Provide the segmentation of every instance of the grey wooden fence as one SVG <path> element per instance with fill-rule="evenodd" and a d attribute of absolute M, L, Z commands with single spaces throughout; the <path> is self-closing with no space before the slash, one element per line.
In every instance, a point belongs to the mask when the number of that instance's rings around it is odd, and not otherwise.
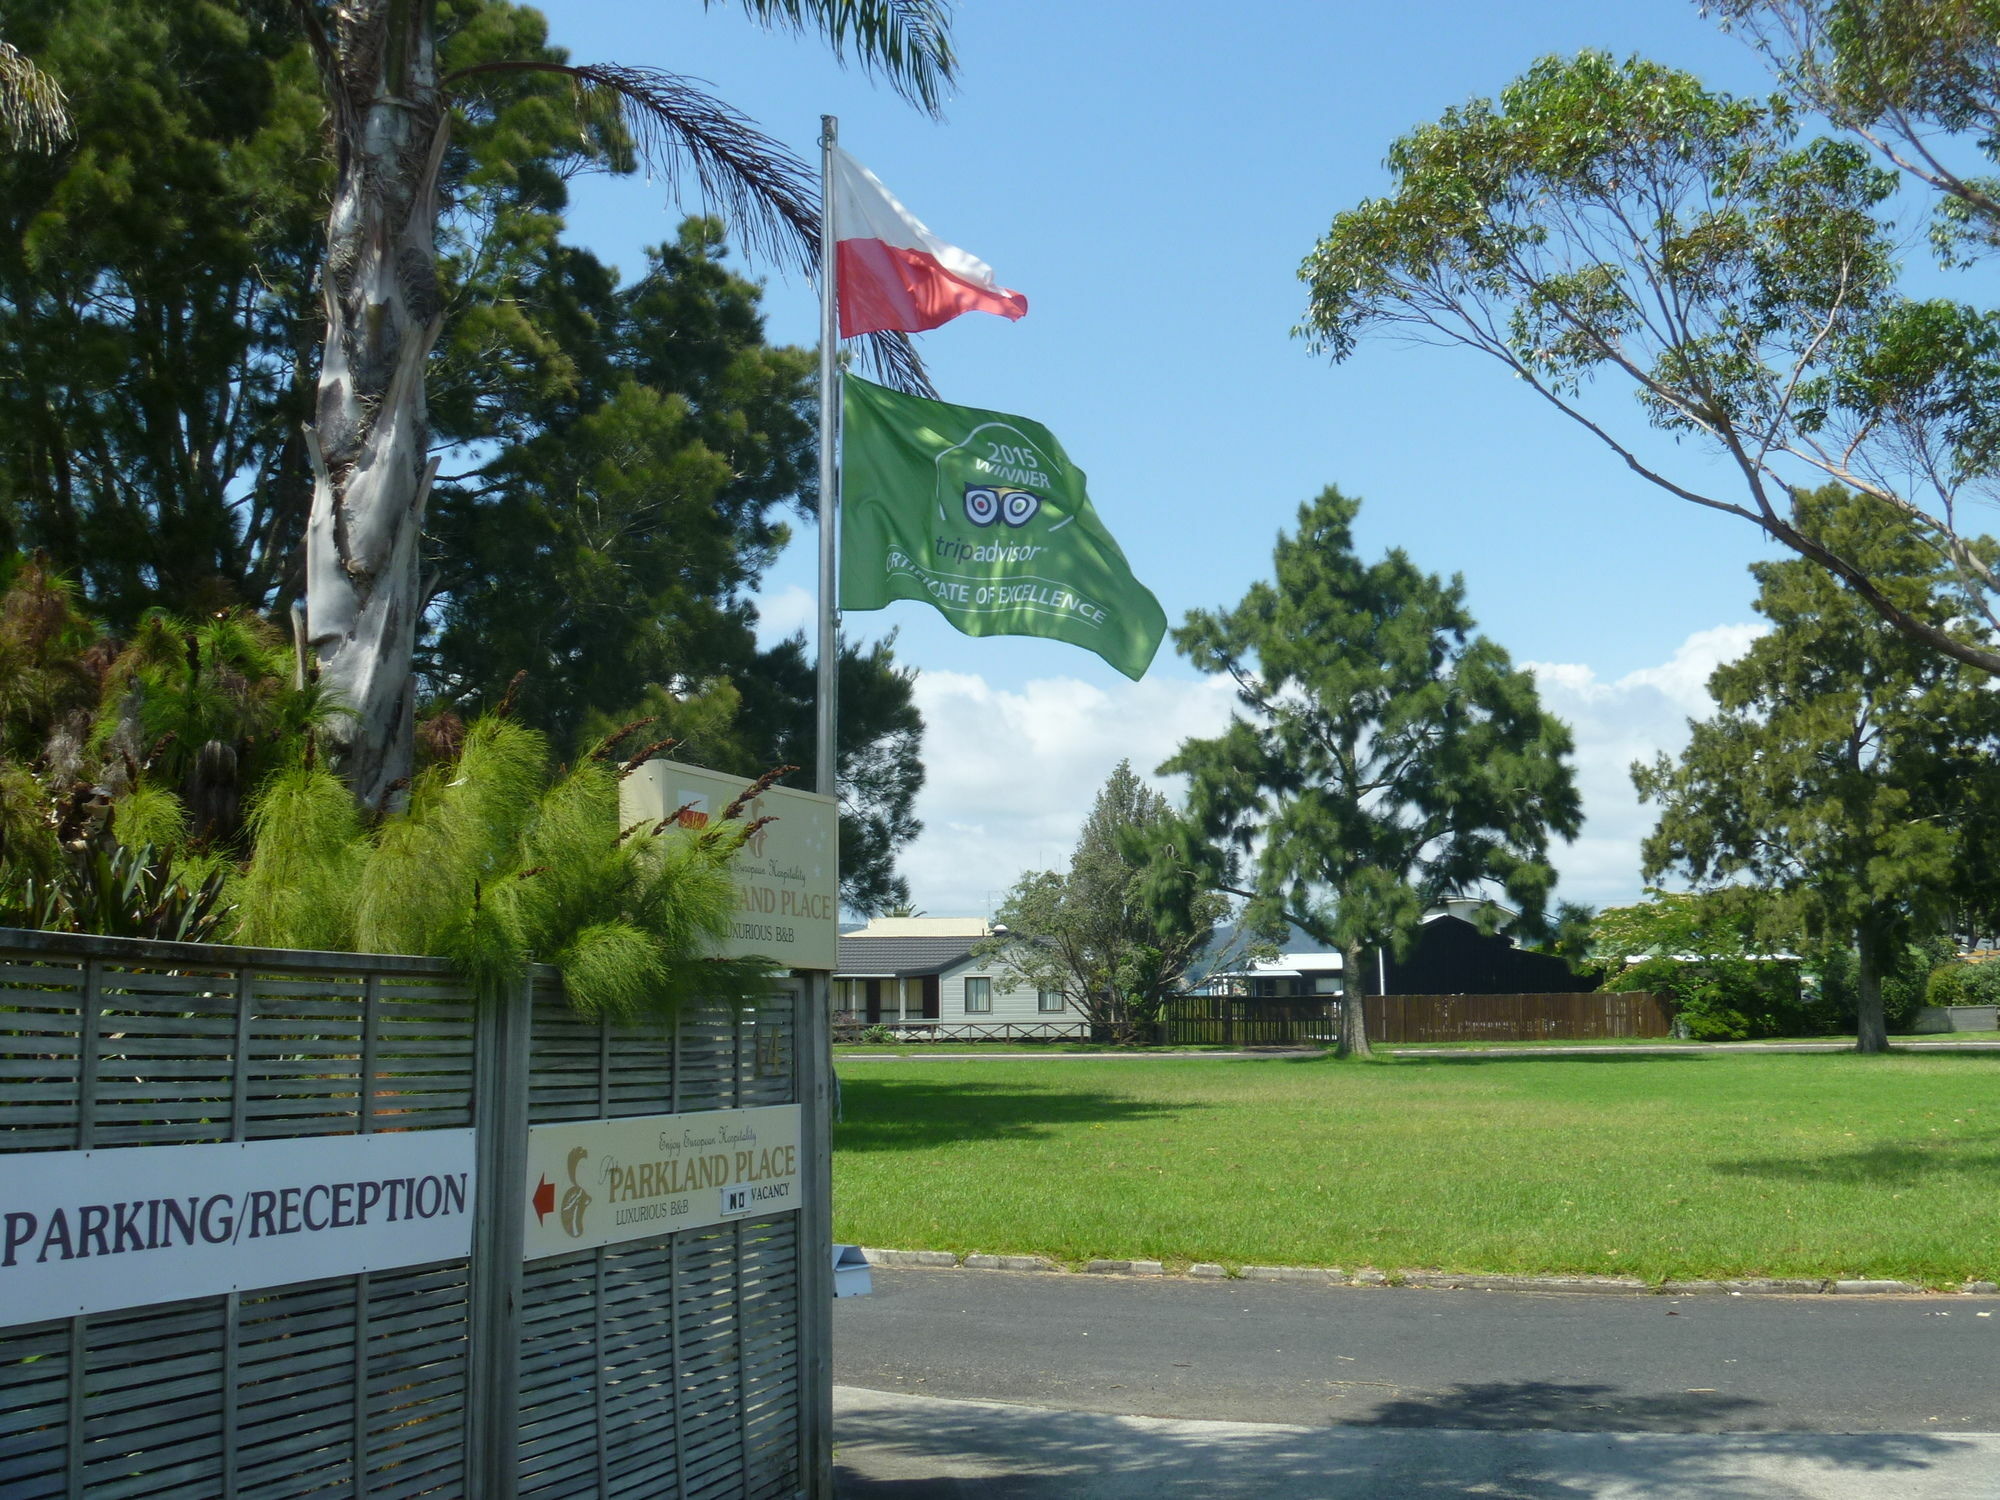
<path fill-rule="evenodd" d="M 0 931 L 0 1151 L 35 1151 L 479 1126 L 475 1250 L 467 1259 L 0 1329 L 0 1494 L 9 1497 L 445 1497 L 773 1497 L 822 1493 L 827 1466 L 826 1294 L 824 1143 L 816 1109 L 824 1084 L 821 986 L 794 985 L 751 1015 L 692 1015 L 672 1028 L 616 1027 L 585 1021 L 563 1005 L 553 971 L 536 970 L 509 1003 L 482 1010 L 443 964 L 428 959 L 287 952 Z M 522 1264 L 521 1155 L 528 1123 L 805 1101 L 806 1212 L 791 1212 Z"/>

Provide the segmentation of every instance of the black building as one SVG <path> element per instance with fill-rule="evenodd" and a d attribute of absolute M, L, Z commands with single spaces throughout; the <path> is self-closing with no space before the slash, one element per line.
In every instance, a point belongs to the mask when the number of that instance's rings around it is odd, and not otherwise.
<path fill-rule="evenodd" d="M 1519 948 L 1507 937 L 1482 933 L 1472 922 L 1444 910 L 1427 916 L 1406 958 L 1398 960 L 1393 950 L 1366 955 L 1362 980 L 1363 994 L 1420 995 L 1582 993 L 1598 989 L 1596 978 L 1574 973 L 1560 957 Z"/>
<path fill-rule="evenodd" d="M 1482 933 L 1474 922 L 1457 911 L 1475 912 L 1481 903 L 1453 901 L 1427 914 L 1407 956 L 1399 960 L 1392 950 L 1365 949 L 1362 955 L 1361 993 L 1365 995 L 1556 994 L 1595 992 L 1598 980 L 1575 973 L 1558 957 L 1521 948 L 1507 937 Z M 1198 991 L 1267 1000 L 1338 997 L 1343 991 L 1339 954 L 1296 951 L 1213 976 Z"/>

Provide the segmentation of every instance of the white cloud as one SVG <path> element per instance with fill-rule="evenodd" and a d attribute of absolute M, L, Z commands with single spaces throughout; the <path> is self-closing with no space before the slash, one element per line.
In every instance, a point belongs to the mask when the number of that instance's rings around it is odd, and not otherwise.
<path fill-rule="evenodd" d="M 760 645 L 767 649 L 803 629 L 810 639 L 814 636 L 817 623 L 817 604 L 815 595 L 797 584 L 792 584 L 774 593 L 761 595 L 755 600 L 758 613 L 757 634 Z"/>
<path fill-rule="evenodd" d="M 931 669 L 918 676 L 915 696 L 925 719 L 926 785 L 916 808 L 926 830 L 900 859 L 916 905 L 934 915 L 985 915 L 1025 870 L 1063 867 L 1097 791 L 1120 759 L 1177 800 L 1185 791 L 1180 778 L 1158 778 L 1152 772 L 1189 736 L 1217 734 L 1228 721 L 1235 699 L 1227 678 L 1191 680 L 1161 677 L 1106 686 L 1067 677 L 1032 680 L 1017 690 L 998 688 L 979 675 Z M 1654 816 L 1637 802 L 1627 771 L 1632 762 L 1682 748 L 1688 719 L 1711 711 L 1705 681 L 1717 665 L 1737 657 L 1764 629 L 1757 625 L 1724 625 L 1689 636 L 1667 662 L 1605 681 L 1584 663 L 1532 662 L 1545 705 L 1573 727 L 1586 822 L 1578 842 L 1555 850 L 1563 897 L 1601 905 L 1635 898 L 1640 888 L 1638 847 Z"/>
<path fill-rule="evenodd" d="M 1655 809 L 1640 804 L 1628 774 L 1632 762 L 1678 752 L 1687 742 L 1687 719 L 1707 716 L 1713 708 L 1705 683 L 1716 667 L 1739 656 L 1767 627 L 1744 624 L 1719 626 L 1690 635 L 1668 662 L 1604 682 L 1587 664 L 1525 662 L 1536 675 L 1544 705 L 1570 724 L 1575 735 L 1577 778 L 1586 820 L 1579 840 L 1555 851 L 1562 897 L 1601 906 L 1635 899 L 1640 892 L 1639 845 L 1654 823 Z"/>
<path fill-rule="evenodd" d="M 916 808 L 926 831 L 899 861 L 918 907 L 934 915 L 986 915 L 1025 870 L 1063 867 L 1096 794 L 1120 759 L 1128 759 L 1141 777 L 1177 798 L 1185 791 L 1178 778 L 1156 778 L 1153 770 L 1189 736 L 1216 734 L 1227 722 L 1234 693 L 1225 679 L 1188 680 L 1162 677 L 1104 686 L 1068 677 L 1032 680 L 1017 691 L 998 689 L 978 675 L 932 670 L 918 677 L 915 696 L 926 721 L 924 753 L 927 781 Z"/>

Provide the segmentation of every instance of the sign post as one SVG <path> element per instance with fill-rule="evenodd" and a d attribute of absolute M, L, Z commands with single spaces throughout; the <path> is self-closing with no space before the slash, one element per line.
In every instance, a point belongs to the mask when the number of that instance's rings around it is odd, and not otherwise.
<path fill-rule="evenodd" d="M 582 1150 L 575 1187 L 597 1201 L 580 1209 L 586 1234 L 615 1212 L 632 1212 L 629 1224 L 653 1235 L 700 1222 L 699 1212 L 724 1213 L 732 1187 L 752 1195 L 745 1212 L 798 1209 L 800 1461 L 806 1500 L 832 1500 L 832 1373 L 831 1066 L 829 1035 L 832 972 L 837 966 L 839 897 L 838 816 L 829 751 L 822 751 L 818 793 L 771 786 L 745 812 L 748 819 L 770 818 L 735 859 L 739 903 L 720 957 L 769 959 L 774 967 L 794 971 L 794 1046 L 797 1100 L 788 1125 L 731 1118 L 771 1114 L 768 1110 L 724 1111 L 646 1119 L 653 1132 L 650 1191 L 642 1142 L 608 1144 L 610 1137 L 586 1138 L 593 1126 L 539 1127 L 530 1134 L 530 1158 L 554 1164 L 524 1174 L 530 1201 L 526 1242 L 530 1256 L 582 1246 L 561 1223 L 572 1153 Z M 621 785 L 621 824 L 673 818 L 697 828 L 718 815 L 750 785 L 746 779 L 657 759 L 644 765 Z M 715 1121 L 695 1133 L 724 1133 L 754 1127 L 759 1134 L 751 1174 L 776 1168 L 764 1154 L 776 1140 L 790 1151 L 788 1174 L 727 1183 L 705 1180 L 718 1167 L 686 1165 L 693 1158 L 722 1154 L 687 1145 L 688 1121 Z M 555 1197 L 552 1212 L 539 1218 L 532 1203 L 545 1176 Z M 830 746 L 830 689 L 822 673 L 821 745 Z M 728 1173 L 736 1173 L 744 1144 L 728 1143 Z M 822 636 L 822 661 L 830 662 L 830 636 Z M 682 1142 L 678 1152 L 661 1154 L 672 1138 Z M 553 1132 L 579 1131 L 574 1140 Z"/>

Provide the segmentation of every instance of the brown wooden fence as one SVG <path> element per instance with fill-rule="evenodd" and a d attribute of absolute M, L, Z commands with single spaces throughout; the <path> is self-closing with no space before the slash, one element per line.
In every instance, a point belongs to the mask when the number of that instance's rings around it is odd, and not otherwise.
<path fill-rule="evenodd" d="M 1394 1043 L 1466 1041 L 1553 1041 L 1613 1038 L 1664 1038 L 1672 1035 L 1672 1015 L 1662 996 L 1647 992 L 1484 995 L 1402 995 L 1365 998 L 1364 1011 L 1370 1041 Z"/>
<path fill-rule="evenodd" d="M 1235 1045 L 1239 1046 L 1329 1044 L 1334 1040 L 1337 1009 L 1335 1002 L 1313 998 L 1263 998 L 1220 995 L 1187 995 L 1173 998 L 1162 1011 L 1157 1028 L 1157 1040 L 1164 1045 Z"/>

